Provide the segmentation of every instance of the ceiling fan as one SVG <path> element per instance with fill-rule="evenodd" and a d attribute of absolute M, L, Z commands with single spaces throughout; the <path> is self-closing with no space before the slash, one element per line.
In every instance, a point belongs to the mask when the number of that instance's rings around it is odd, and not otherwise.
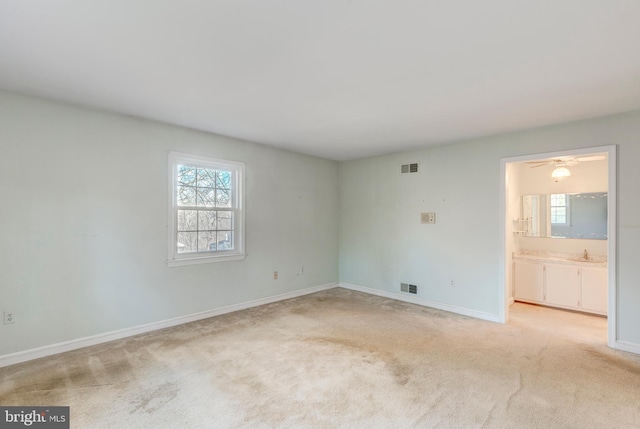
<path fill-rule="evenodd" d="M 592 156 L 576 157 L 565 156 L 552 159 L 537 161 L 531 161 L 526 164 L 535 164 L 530 168 L 535 168 L 553 164 L 555 167 L 551 175 L 552 178 L 557 182 L 567 177 L 571 176 L 571 171 L 566 167 L 578 165 L 580 162 L 597 161 L 603 160 L 607 157 L 603 155 L 590 155 Z"/>
<path fill-rule="evenodd" d="M 530 168 L 535 168 L 553 164 L 557 167 L 562 167 L 573 166 L 577 165 L 581 162 L 596 161 L 604 160 L 606 157 L 603 155 L 594 155 L 590 156 L 580 157 L 575 157 L 565 156 L 551 159 L 536 161 L 530 161 L 526 164 L 536 164 Z"/>

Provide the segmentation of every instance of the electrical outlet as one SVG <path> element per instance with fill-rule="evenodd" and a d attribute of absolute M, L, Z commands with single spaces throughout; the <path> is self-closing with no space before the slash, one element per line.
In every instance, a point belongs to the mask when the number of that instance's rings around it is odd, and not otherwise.
<path fill-rule="evenodd" d="M 423 212 L 422 214 L 421 212 L 421 223 L 424 224 L 435 224 L 436 222 L 435 218 L 436 214 L 433 212 L 426 212 L 428 213 Z"/>
<path fill-rule="evenodd" d="M 274 271 L 273 275 L 273 279 L 276 280 L 278 280 L 278 271 Z"/>
<path fill-rule="evenodd" d="M 4 314 L 4 324 L 11 324 L 15 323 L 15 313 L 12 311 L 5 311 Z"/>
<path fill-rule="evenodd" d="M 455 287 L 455 280 L 451 280 L 450 282 L 450 286 L 453 287 Z"/>

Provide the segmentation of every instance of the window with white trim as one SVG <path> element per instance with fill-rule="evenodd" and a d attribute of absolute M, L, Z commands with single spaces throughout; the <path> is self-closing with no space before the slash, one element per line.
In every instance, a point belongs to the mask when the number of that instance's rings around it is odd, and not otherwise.
<path fill-rule="evenodd" d="M 550 199 L 550 206 L 551 224 L 568 224 L 569 214 L 568 194 L 551 194 Z"/>
<path fill-rule="evenodd" d="M 169 152 L 169 250 L 168 265 L 172 266 L 240 259 L 244 259 L 244 224 L 243 197 L 244 163 L 223 160 L 174 152 Z"/>

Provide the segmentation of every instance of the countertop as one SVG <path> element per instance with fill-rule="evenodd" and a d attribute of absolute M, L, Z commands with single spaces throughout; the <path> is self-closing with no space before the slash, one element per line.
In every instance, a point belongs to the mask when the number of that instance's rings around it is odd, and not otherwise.
<path fill-rule="evenodd" d="M 513 260 L 525 260 L 541 263 L 549 263 L 587 267 L 599 267 L 606 268 L 608 264 L 607 261 L 607 257 L 602 255 L 589 255 L 589 259 L 585 261 L 583 252 L 579 254 L 571 253 L 554 252 L 527 250 L 520 250 L 512 255 Z"/>

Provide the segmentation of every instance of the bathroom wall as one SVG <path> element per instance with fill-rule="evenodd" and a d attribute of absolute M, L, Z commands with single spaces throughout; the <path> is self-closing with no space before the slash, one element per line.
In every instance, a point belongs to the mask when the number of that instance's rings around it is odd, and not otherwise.
<path fill-rule="evenodd" d="M 550 177 L 554 167 L 553 165 L 531 168 L 536 164 L 518 163 L 512 164 L 514 176 L 518 178 L 510 192 L 513 198 L 518 198 L 523 195 L 534 194 L 569 193 L 606 192 L 608 185 L 608 162 L 606 158 L 600 161 L 581 162 L 577 165 L 569 167 L 571 176 L 558 181 Z M 514 237 L 514 251 L 522 249 L 571 253 L 581 253 L 586 249 L 590 254 L 607 255 L 607 240 L 569 239 L 534 237 L 526 237 L 516 233 Z M 518 204 L 517 209 L 511 208 L 507 219 L 515 219 L 520 216 Z"/>

